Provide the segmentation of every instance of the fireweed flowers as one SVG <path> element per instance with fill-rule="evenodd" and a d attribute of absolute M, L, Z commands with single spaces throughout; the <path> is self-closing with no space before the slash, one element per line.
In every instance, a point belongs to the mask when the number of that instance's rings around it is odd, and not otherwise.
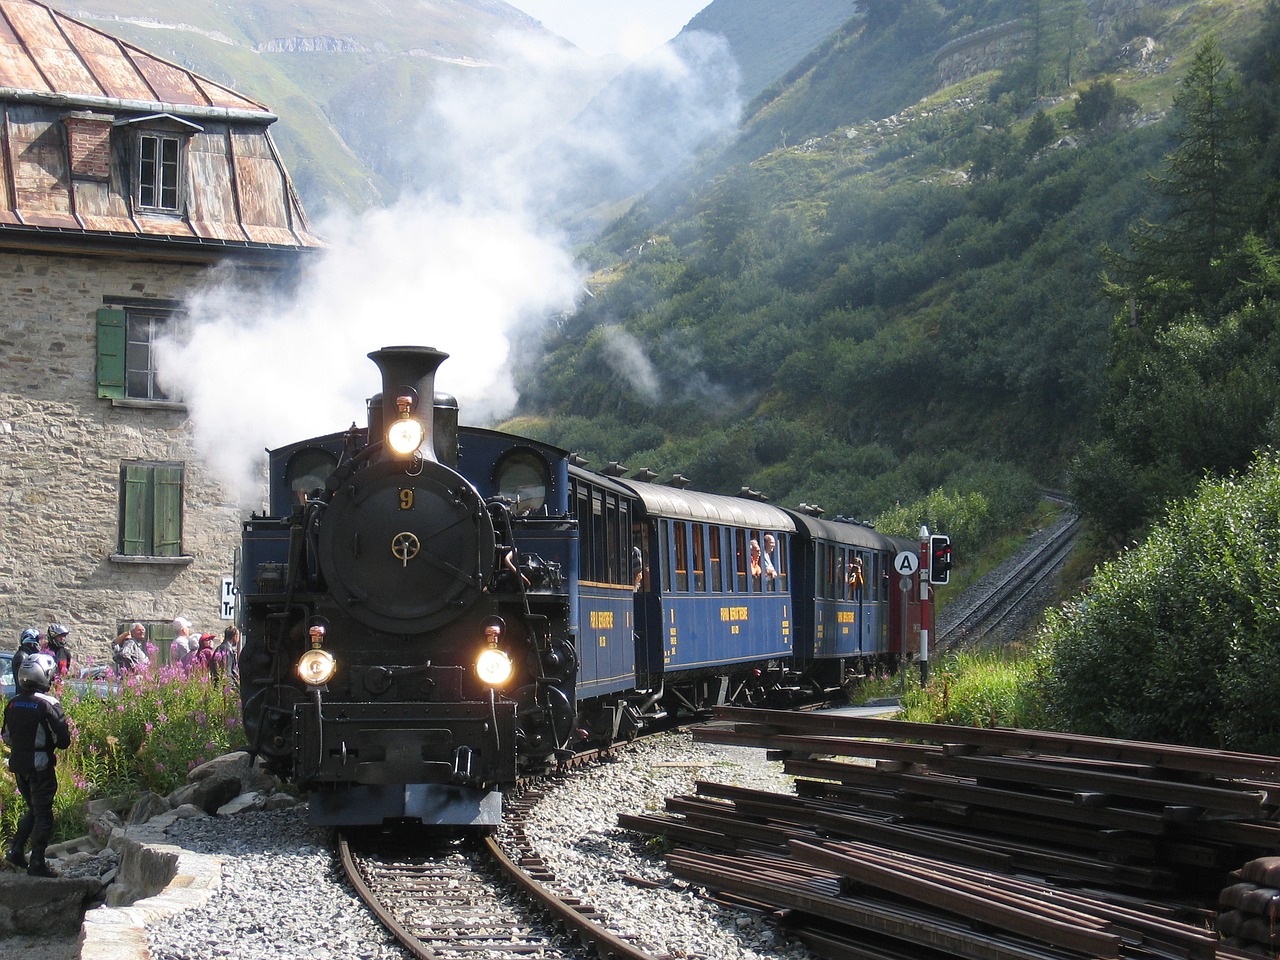
<path fill-rule="evenodd" d="M 85 807 L 88 800 L 106 798 L 127 802 L 146 789 L 164 795 L 186 782 L 186 773 L 194 766 L 244 745 L 239 703 L 235 689 L 214 681 L 205 673 L 188 674 L 179 667 L 152 667 L 88 687 L 55 686 L 53 693 L 61 698 L 72 732 L 72 745 L 58 757 L 59 787 L 55 802 L 55 841 L 83 835 L 85 827 Z M 0 841 L 9 842 L 22 809 L 11 777 L 0 777 Z"/>

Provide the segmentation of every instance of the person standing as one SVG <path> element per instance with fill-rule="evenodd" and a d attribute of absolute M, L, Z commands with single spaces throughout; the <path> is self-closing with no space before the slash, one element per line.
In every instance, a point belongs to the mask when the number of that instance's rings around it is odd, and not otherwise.
<path fill-rule="evenodd" d="M 141 668 L 149 662 L 144 646 L 146 635 L 146 628 L 141 622 L 134 622 L 129 630 L 119 634 L 112 643 L 111 653 L 118 675 L 123 675 Z"/>
<path fill-rule="evenodd" d="M 181 664 L 186 656 L 198 647 L 197 635 L 193 634 L 191 621 L 184 617 L 179 616 L 172 621 L 175 632 L 175 636 L 170 649 L 170 664 Z"/>
<path fill-rule="evenodd" d="M 217 637 L 212 633 L 204 633 L 199 636 L 196 649 L 184 661 L 184 667 L 191 673 L 200 672 L 211 673 L 214 656 L 213 640 Z"/>
<path fill-rule="evenodd" d="M 19 645 L 12 658 L 12 671 L 16 681 L 17 674 L 25 657 L 40 652 L 42 635 L 36 628 L 27 627 L 22 632 Z"/>
<path fill-rule="evenodd" d="M 56 623 L 49 626 L 47 633 L 49 652 L 56 660 L 59 677 L 64 677 L 69 673 L 72 657 L 67 642 L 69 632 L 67 628 L 61 624 Z"/>
<path fill-rule="evenodd" d="M 213 661 L 211 667 L 211 675 L 216 682 L 221 677 L 234 686 L 238 686 L 239 681 L 238 666 L 238 657 L 240 636 L 238 629 L 234 626 L 228 626 L 224 631 L 222 642 L 215 648 Z"/>
<path fill-rule="evenodd" d="M 762 565 L 763 574 L 766 580 L 773 581 L 777 579 L 776 562 L 776 556 L 777 542 L 775 536 L 771 533 L 764 533 L 763 540 Z"/>
<path fill-rule="evenodd" d="M 46 849 L 54 827 L 53 804 L 57 789 L 56 760 L 55 750 L 68 748 L 71 740 L 70 729 L 60 702 L 48 692 L 57 670 L 57 663 L 50 654 L 38 653 L 26 656 L 15 678 L 19 693 L 6 703 L 0 736 L 9 749 L 8 765 L 15 778 L 18 791 L 27 808 L 18 820 L 12 844 L 5 854 L 8 862 L 36 877 L 56 877 L 46 863 Z M 31 855 L 29 861 L 24 851 L 29 840 Z"/>

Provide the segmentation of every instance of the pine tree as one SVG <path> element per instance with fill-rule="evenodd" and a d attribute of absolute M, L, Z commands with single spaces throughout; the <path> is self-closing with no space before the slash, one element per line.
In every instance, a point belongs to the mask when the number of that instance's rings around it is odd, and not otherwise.
<path fill-rule="evenodd" d="M 1246 191 L 1254 148 L 1238 80 L 1230 72 L 1216 41 L 1210 38 L 1196 52 L 1178 95 L 1174 98 L 1175 147 L 1165 158 L 1163 174 L 1150 177 L 1155 190 L 1166 199 L 1168 212 L 1162 223 L 1143 222 L 1129 233 L 1133 254 L 1111 260 L 1124 282 L 1110 292 L 1143 307 L 1143 314 L 1160 325 L 1186 308 L 1212 311 L 1232 279 L 1213 269 L 1224 255 L 1232 253 L 1251 228 L 1253 208 Z"/>

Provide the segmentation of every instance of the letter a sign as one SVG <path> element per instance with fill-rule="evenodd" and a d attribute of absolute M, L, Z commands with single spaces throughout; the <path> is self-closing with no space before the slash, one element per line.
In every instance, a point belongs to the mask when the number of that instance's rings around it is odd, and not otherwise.
<path fill-rule="evenodd" d="M 894 569 L 899 575 L 906 576 L 910 576 L 915 574 L 919 568 L 920 562 L 919 556 L 915 552 L 909 551 L 902 551 L 896 555 L 894 563 Z"/>

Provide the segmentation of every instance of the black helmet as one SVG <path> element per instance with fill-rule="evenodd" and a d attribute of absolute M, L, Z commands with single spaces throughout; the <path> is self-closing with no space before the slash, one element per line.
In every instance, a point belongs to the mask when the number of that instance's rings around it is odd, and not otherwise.
<path fill-rule="evenodd" d="M 51 644 L 62 646 L 66 637 L 70 631 L 62 624 L 55 623 L 50 625 L 48 629 L 47 634 Z"/>
<path fill-rule="evenodd" d="M 47 693 L 57 669 L 57 664 L 53 657 L 46 653 L 36 653 L 24 657 L 18 671 L 16 680 L 19 687 L 26 692 L 38 691 Z"/>
<path fill-rule="evenodd" d="M 23 630 L 20 640 L 20 649 L 31 651 L 38 651 L 39 647 L 39 642 L 41 634 L 34 628 L 29 627 Z"/>

